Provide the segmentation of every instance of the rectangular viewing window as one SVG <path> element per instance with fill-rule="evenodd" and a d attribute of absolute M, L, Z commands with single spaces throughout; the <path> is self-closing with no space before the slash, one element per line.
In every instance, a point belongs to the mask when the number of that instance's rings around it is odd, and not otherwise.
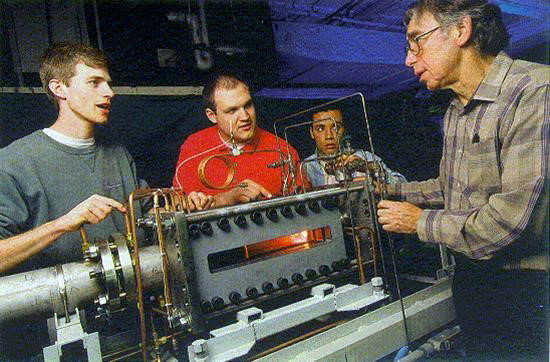
<path fill-rule="evenodd" d="M 210 272 L 214 273 L 252 263 L 283 255 L 307 250 L 327 243 L 332 241 L 332 236 L 330 226 L 325 226 L 316 229 L 304 230 L 300 232 L 235 248 L 218 252 L 208 255 L 208 261 Z"/>

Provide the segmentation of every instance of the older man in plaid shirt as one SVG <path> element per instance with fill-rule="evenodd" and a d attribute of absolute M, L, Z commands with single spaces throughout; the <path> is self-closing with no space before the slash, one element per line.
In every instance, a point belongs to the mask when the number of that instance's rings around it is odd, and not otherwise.
<path fill-rule="evenodd" d="M 444 121 L 444 145 L 439 177 L 422 182 L 388 185 L 389 194 L 403 201 L 383 201 L 379 203 L 378 216 L 384 230 L 403 233 L 417 233 L 421 241 L 442 244 L 451 249 L 457 262 L 453 284 L 453 294 L 458 320 L 467 338 L 466 347 L 490 359 L 513 358 L 548 358 L 548 328 L 546 322 L 548 294 L 548 193 L 547 189 L 550 99 L 548 94 L 550 67 L 510 58 L 502 51 L 509 39 L 498 7 L 483 0 L 419 0 L 410 7 L 404 18 L 407 29 L 407 43 L 406 64 L 429 90 L 451 89 L 455 96 L 447 110 Z"/>

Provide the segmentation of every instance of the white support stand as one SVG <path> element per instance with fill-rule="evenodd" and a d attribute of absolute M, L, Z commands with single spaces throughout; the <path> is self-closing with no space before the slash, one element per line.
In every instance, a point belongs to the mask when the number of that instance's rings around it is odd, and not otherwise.
<path fill-rule="evenodd" d="M 69 318 L 64 317 L 58 318 L 57 313 L 54 314 L 54 317 L 48 320 L 48 326 L 53 345 L 43 348 L 43 354 L 45 362 L 59 362 L 62 355 L 62 346 L 82 340 L 84 349 L 86 349 L 87 357 L 89 362 L 102 362 L 98 331 L 91 334 L 85 333 L 82 326 L 78 309 L 76 309 L 74 314 L 69 315 Z"/>
<path fill-rule="evenodd" d="M 245 355 L 254 345 L 258 341 L 319 317 L 335 312 L 358 310 L 388 298 L 382 287 L 382 282 L 380 278 L 375 278 L 378 280 L 360 286 L 352 285 L 347 285 L 337 288 L 330 284 L 323 284 L 313 287 L 311 291 L 311 298 L 265 313 L 260 309 L 254 307 L 237 312 L 237 323 L 209 332 L 212 338 L 207 340 L 201 339 L 194 341 L 188 348 L 189 361 L 194 362 L 200 361 L 204 362 L 225 361 L 234 359 Z"/>

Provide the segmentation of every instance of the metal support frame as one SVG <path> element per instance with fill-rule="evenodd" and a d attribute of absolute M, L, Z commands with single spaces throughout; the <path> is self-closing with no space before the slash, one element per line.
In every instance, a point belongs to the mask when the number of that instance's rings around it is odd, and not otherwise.
<path fill-rule="evenodd" d="M 208 340 L 200 339 L 193 342 L 188 348 L 188 354 L 190 362 L 203 361 L 226 361 L 243 356 L 253 347 L 256 342 L 306 322 L 333 312 L 341 312 L 358 310 L 388 298 L 381 286 L 380 279 L 374 286 L 370 283 L 359 286 L 349 284 L 338 288 L 331 284 L 323 284 L 313 287 L 311 291 L 312 297 L 296 303 L 265 313 L 260 309 L 254 307 L 238 312 L 237 317 L 238 322 L 210 332 L 212 337 Z"/>
<path fill-rule="evenodd" d="M 399 302 L 395 302 L 378 309 L 298 343 L 285 348 L 257 360 L 260 361 L 339 361 L 354 362 L 375 361 L 403 347 L 406 343 L 403 333 L 402 316 Z M 422 290 L 403 299 L 406 313 L 411 340 L 416 340 L 451 322 L 455 316 L 451 288 L 451 279 L 445 279 L 438 283 Z"/>
<path fill-rule="evenodd" d="M 63 346 L 82 340 L 84 349 L 86 349 L 87 357 L 89 362 L 101 362 L 102 360 L 98 331 L 90 334 L 84 332 L 81 322 L 79 309 L 78 311 L 77 307 L 75 313 L 69 316 L 59 318 L 56 312 L 53 318 L 48 319 L 48 328 L 53 345 L 43 348 L 43 354 L 45 362 L 56 362 L 61 360 Z"/>

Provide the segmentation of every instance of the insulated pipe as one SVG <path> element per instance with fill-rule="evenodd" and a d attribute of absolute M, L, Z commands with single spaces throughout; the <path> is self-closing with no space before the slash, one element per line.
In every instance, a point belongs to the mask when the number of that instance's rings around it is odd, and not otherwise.
<path fill-rule="evenodd" d="M 54 312 L 60 315 L 64 315 L 65 311 L 62 293 L 60 289 L 64 284 L 68 312 L 73 312 L 75 307 L 80 307 L 91 304 L 103 291 L 97 278 L 91 278 L 89 273 L 97 269 L 99 262 L 88 262 L 82 261 L 64 264 L 60 268 L 52 267 L 21 273 L 0 278 L 0 324 L 23 319 L 53 316 Z M 154 245 L 141 249 L 139 255 L 144 289 L 162 288 L 161 260 L 158 246 Z M 58 269 L 63 273 L 57 273 Z"/>

